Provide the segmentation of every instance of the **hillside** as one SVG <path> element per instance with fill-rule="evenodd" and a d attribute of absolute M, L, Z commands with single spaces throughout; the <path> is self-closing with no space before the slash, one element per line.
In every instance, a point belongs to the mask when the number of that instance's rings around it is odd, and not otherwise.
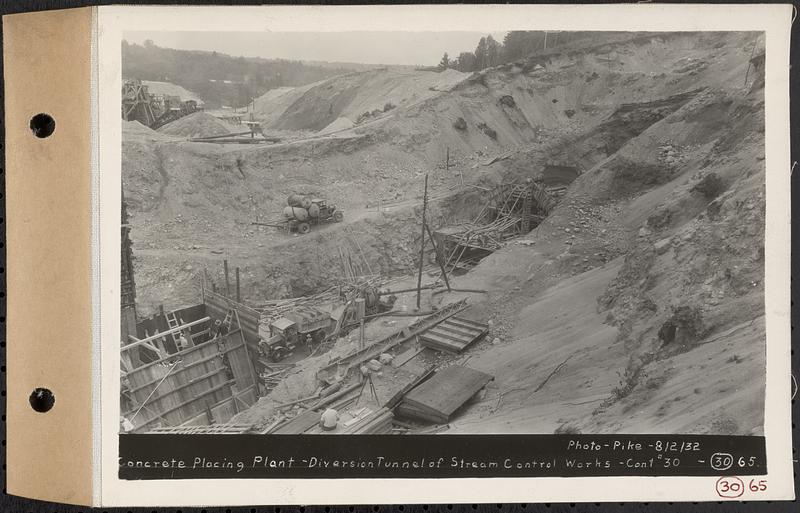
<path fill-rule="evenodd" d="M 285 60 L 237 57 L 215 52 L 179 50 L 159 47 L 150 43 L 139 45 L 122 41 L 122 77 L 142 80 L 171 82 L 198 94 L 209 108 L 219 108 L 223 106 L 236 107 L 246 106 L 254 98 L 273 88 L 306 84 L 348 72 L 354 68 L 343 65 L 317 65 Z"/>
<path fill-rule="evenodd" d="M 222 258 L 241 268 L 243 299 L 251 304 L 317 292 L 331 286 L 338 247 L 356 242 L 375 272 L 400 279 L 409 276 L 418 256 L 422 180 L 429 172 L 432 202 L 428 217 L 434 228 L 473 218 L 484 204 L 487 188 L 510 179 L 535 179 L 567 187 L 556 209 L 522 243 L 510 242 L 453 282 L 460 288 L 486 288 L 487 295 L 470 295 L 470 316 L 493 323 L 491 335 L 470 351 L 469 366 L 496 376 L 487 394 L 450 425 L 453 432 L 672 432 L 754 434 L 762 433 L 764 352 L 764 125 L 763 70 L 753 55 L 753 35 L 742 33 L 616 35 L 593 44 L 583 38 L 572 46 L 473 74 L 387 69 L 349 73 L 296 87 L 276 89 L 255 100 L 255 114 L 267 130 L 293 135 L 280 144 L 240 147 L 144 137 L 127 124 L 123 129 L 123 178 L 134 242 L 138 300 L 142 312 L 197 303 L 201 274 L 220 280 Z M 302 237 L 250 223 L 276 217 L 293 191 L 323 197 L 345 209 L 345 223 L 321 227 Z M 272 414 L 269 396 L 245 414 L 249 421 L 267 422 Z M 320 363 L 313 358 L 298 366 L 295 379 L 302 383 Z M 719 369 L 736 365 L 737 379 Z M 393 206 L 378 212 L 381 203 Z"/>

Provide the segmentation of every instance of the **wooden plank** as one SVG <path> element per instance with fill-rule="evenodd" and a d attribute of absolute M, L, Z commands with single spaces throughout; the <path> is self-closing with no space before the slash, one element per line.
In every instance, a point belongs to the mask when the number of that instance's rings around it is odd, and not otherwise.
<path fill-rule="evenodd" d="M 438 415 L 418 409 L 404 402 L 403 402 L 395 409 L 398 415 L 404 418 L 416 419 L 432 423 L 447 423 L 447 418 L 442 415 Z"/>
<path fill-rule="evenodd" d="M 398 368 L 402 366 L 409 361 L 414 358 L 422 352 L 422 350 L 417 350 L 413 347 L 410 348 L 393 359 L 392 364 L 393 367 Z"/>
<path fill-rule="evenodd" d="M 460 352 L 465 344 L 443 338 L 429 332 L 420 335 L 421 344 L 427 346 L 432 346 L 438 348 L 447 348 L 456 352 Z"/>
<path fill-rule="evenodd" d="M 436 329 L 448 332 L 469 339 L 473 338 L 479 335 L 483 330 L 476 328 L 475 329 L 462 327 L 445 322 L 437 326 Z"/>
<path fill-rule="evenodd" d="M 301 434 L 320 422 L 320 414 L 312 410 L 309 410 L 290 420 L 286 423 L 273 431 L 271 434 Z"/>
<path fill-rule="evenodd" d="M 447 318 L 447 322 L 467 328 L 472 329 L 477 329 L 481 331 L 487 329 L 488 325 L 486 324 L 455 316 L 448 319 Z"/>
<path fill-rule="evenodd" d="M 457 354 L 461 352 L 461 347 L 451 346 L 446 345 L 430 341 L 431 340 L 421 340 L 421 344 L 426 348 L 432 349 L 437 351 L 452 354 Z"/>
<path fill-rule="evenodd" d="M 384 407 L 391 409 L 395 407 L 410 390 L 414 389 L 435 373 L 435 368 L 432 367 L 423 373 L 404 387 L 385 403 Z"/>
<path fill-rule="evenodd" d="M 451 366 L 441 371 L 406 395 L 404 402 L 417 408 L 438 412 L 448 417 L 452 414 L 490 381 L 494 378 L 490 375 L 473 369 L 459 366 Z"/>
<path fill-rule="evenodd" d="M 466 336 L 445 331 L 446 330 L 440 330 L 438 327 L 428 331 L 421 336 L 432 335 L 442 339 L 449 340 L 461 346 L 462 346 L 469 342 L 475 336 Z"/>

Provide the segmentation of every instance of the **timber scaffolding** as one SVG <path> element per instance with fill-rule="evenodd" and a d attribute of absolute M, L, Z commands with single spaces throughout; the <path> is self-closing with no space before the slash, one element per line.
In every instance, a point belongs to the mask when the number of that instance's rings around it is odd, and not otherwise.
<path fill-rule="evenodd" d="M 483 208 L 471 223 L 445 227 L 436 231 L 434 235 L 444 257 L 444 267 L 448 273 L 457 269 L 468 270 L 483 258 L 501 248 L 507 239 L 529 232 L 551 213 L 556 204 L 556 198 L 537 182 L 510 182 L 494 188 Z"/>

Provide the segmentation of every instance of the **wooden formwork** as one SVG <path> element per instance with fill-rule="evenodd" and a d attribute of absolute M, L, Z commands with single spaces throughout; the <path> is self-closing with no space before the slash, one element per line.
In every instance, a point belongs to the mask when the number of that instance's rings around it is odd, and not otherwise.
<path fill-rule="evenodd" d="M 144 320 L 140 325 L 142 331 L 154 330 L 156 334 L 140 339 L 135 339 L 122 348 L 124 372 L 122 390 L 124 409 L 122 416 L 134 425 L 134 432 L 145 432 L 155 428 L 222 423 L 254 403 L 258 397 L 257 378 L 247 340 L 253 340 L 257 347 L 257 320 L 252 311 L 242 309 L 242 314 L 228 307 L 224 299 L 214 295 L 204 298 L 207 303 Z M 138 352 L 141 347 L 156 347 L 158 357 L 146 363 L 124 356 Z M 189 333 L 190 347 L 181 349 L 172 343 L 172 332 Z M 164 330 L 164 317 L 179 319 L 181 325 Z M 229 322 L 219 327 L 212 326 L 215 320 L 223 321 L 227 316 Z"/>
<path fill-rule="evenodd" d="M 130 371 L 124 376 L 127 386 L 125 391 L 133 407 L 121 415 L 133 423 L 135 432 L 142 432 L 157 426 L 176 426 L 203 416 L 206 424 L 227 420 L 240 410 L 248 407 L 238 402 L 234 396 L 238 390 L 247 391 L 246 397 L 240 397 L 239 401 L 251 404 L 257 399 L 252 391 L 255 383 L 252 365 L 247 354 L 241 330 L 237 328 L 215 339 L 170 355 L 162 360 L 147 364 Z"/>

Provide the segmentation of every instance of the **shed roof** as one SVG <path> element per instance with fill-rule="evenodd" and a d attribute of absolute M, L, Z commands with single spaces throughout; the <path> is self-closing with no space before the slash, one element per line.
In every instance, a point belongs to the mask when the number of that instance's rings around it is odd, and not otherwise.
<path fill-rule="evenodd" d="M 291 320 L 284 317 L 281 317 L 272 323 L 277 329 L 284 330 L 294 325 L 296 323 L 295 322 Z"/>

